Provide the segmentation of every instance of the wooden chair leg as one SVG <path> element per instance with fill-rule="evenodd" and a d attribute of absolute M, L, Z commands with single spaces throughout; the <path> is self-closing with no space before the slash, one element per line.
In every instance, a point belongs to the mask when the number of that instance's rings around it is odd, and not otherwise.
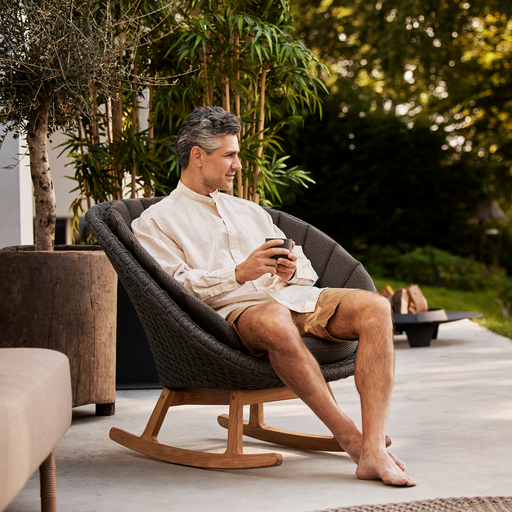
<path fill-rule="evenodd" d="M 318 435 L 314 435 L 284 430 L 267 426 L 264 420 L 263 403 L 259 403 L 250 405 L 250 412 L 249 421 L 243 421 L 243 435 L 252 438 L 296 449 L 318 451 L 323 451 L 344 452 L 344 450 L 333 436 Z M 223 428 L 228 428 L 230 417 L 227 415 L 222 415 L 218 417 L 218 422 Z M 391 440 L 386 435 L 386 446 L 391 446 Z M 327 384 L 331 395 L 334 397 L 331 387 Z"/>
<path fill-rule="evenodd" d="M 229 400 L 230 419 L 227 423 L 228 433 L 227 450 L 223 453 L 202 452 L 178 448 L 160 443 L 157 439 L 161 426 L 170 407 L 190 403 L 200 403 L 211 404 L 215 403 L 212 397 L 214 393 L 210 390 L 196 390 L 191 401 L 187 392 L 175 392 L 164 388 L 142 435 L 138 436 L 117 428 L 113 428 L 109 431 L 111 439 L 126 447 L 138 452 L 167 462 L 195 467 L 223 469 L 234 469 L 268 467 L 280 465 L 283 459 L 282 455 L 277 453 L 243 454 L 243 391 L 230 391 Z"/>
<path fill-rule="evenodd" d="M 250 414 L 249 421 L 243 421 L 243 435 L 256 439 L 296 449 L 320 451 L 344 451 L 333 436 L 314 435 L 296 432 L 270 427 L 265 424 L 263 413 L 263 403 L 250 405 Z M 218 417 L 218 422 L 222 427 L 227 428 L 230 418 L 226 415 L 222 415 Z"/>
<path fill-rule="evenodd" d="M 41 507 L 41 512 L 56 512 L 57 508 L 56 499 L 56 486 L 55 463 L 55 452 L 53 449 L 50 454 L 41 465 L 39 469 L 40 477 L 40 485 Z"/>

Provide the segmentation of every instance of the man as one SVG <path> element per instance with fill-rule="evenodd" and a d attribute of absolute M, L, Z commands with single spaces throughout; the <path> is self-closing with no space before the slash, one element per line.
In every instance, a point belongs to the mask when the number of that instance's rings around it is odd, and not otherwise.
<path fill-rule="evenodd" d="M 219 192 L 232 189 L 235 174 L 240 168 L 238 136 L 241 127 L 240 119 L 218 107 L 196 109 L 183 123 L 178 134 L 176 148 L 182 172 L 178 187 L 166 198 L 144 212 L 132 225 L 134 234 L 166 271 L 225 318 L 235 329 L 247 349 L 257 356 L 267 353 L 274 370 L 286 385 L 298 395 L 328 427 L 343 448 L 357 464 L 356 475 L 362 479 L 381 479 L 387 484 L 413 486 L 417 483 L 404 472 L 405 464 L 385 449 L 385 434 L 393 382 L 394 360 L 392 317 L 388 300 L 370 291 L 347 289 L 320 289 L 313 286 L 318 277 L 299 246 L 294 246 L 291 252 L 278 246 L 283 242 L 276 240 L 265 242 L 265 238 L 286 237 L 273 223 L 269 215 L 256 204 Z M 301 340 L 303 334 L 339 342 L 359 339 L 355 370 L 355 383 L 360 396 L 362 412 L 362 432 L 339 408 L 330 393 L 317 362 Z"/>

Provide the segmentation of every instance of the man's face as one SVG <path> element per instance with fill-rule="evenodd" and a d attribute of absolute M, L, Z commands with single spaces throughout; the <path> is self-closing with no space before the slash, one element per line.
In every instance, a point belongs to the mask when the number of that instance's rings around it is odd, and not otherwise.
<path fill-rule="evenodd" d="M 219 138 L 222 144 L 222 146 L 213 151 L 210 155 L 203 153 L 203 164 L 201 168 L 201 177 L 202 183 L 198 185 L 207 195 L 216 189 L 223 190 L 231 190 L 233 186 L 233 182 L 236 171 L 242 168 L 239 158 L 239 148 L 237 135 L 225 135 Z"/>

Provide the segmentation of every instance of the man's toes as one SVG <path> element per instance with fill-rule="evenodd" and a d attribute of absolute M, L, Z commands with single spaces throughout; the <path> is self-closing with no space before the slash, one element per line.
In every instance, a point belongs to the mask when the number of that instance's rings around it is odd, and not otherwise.
<path fill-rule="evenodd" d="M 398 467 L 403 471 L 405 471 L 406 467 L 406 464 L 397 457 L 392 452 L 388 452 L 388 454 Z"/>
<path fill-rule="evenodd" d="M 415 480 L 409 476 L 404 473 L 398 477 L 387 479 L 383 478 L 384 483 L 388 484 L 388 485 L 412 487 L 417 485 Z"/>
<path fill-rule="evenodd" d="M 415 480 L 409 476 L 407 475 L 408 480 L 406 484 L 406 486 L 411 487 L 416 486 L 417 484 Z"/>

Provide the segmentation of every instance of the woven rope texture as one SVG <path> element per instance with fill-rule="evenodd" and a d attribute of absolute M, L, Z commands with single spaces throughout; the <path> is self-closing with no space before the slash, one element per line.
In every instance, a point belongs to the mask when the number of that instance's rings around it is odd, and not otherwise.
<path fill-rule="evenodd" d="M 512 497 L 474 497 L 470 498 L 456 498 L 438 499 L 408 502 L 380 505 L 367 505 L 329 509 L 314 512 L 512 512 Z"/>
<path fill-rule="evenodd" d="M 87 211 L 86 218 L 89 227 L 110 260 L 133 303 L 151 346 L 161 384 L 168 388 L 199 387 L 213 389 L 265 389 L 284 386 L 268 362 L 248 356 L 239 351 L 240 343 L 232 328 L 210 308 L 192 296 L 178 283 L 163 271 L 153 258 L 147 253 L 130 231 L 131 221 L 161 198 L 151 198 L 108 202 L 96 205 Z M 376 291 L 373 282 L 362 266 L 334 241 L 312 226 L 287 214 L 270 210 L 274 222 L 290 237 L 303 247 L 320 277 L 318 284 L 323 287 L 351 287 Z M 305 342 L 320 363 L 327 382 L 353 376 L 356 344 L 337 344 L 305 337 Z"/>

